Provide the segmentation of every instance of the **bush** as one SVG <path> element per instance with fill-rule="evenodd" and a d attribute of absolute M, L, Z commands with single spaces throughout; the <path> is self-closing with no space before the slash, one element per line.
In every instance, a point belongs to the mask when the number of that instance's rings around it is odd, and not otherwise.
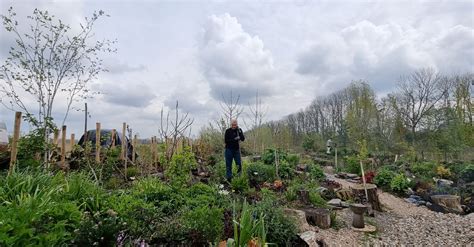
<path fill-rule="evenodd" d="M 451 171 L 447 168 L 443 166 L 439 165 L 441 166 L 437 166 L 436 170 L 436 174 L 440 177 L 444 179 L 449 179 L 453 176 L 452 175 Z"/>
<path fill-rule="evenodd" d="M 317 165 L 314 164 L 309 166 L 309 174 L 311 179 L 319 181 L 325 178 L 324 172 L 322 168 L 318 165 Z"/>
<path fill-rule="evenodd" d="M 209 207 L 205 205 L 190 210 L 185 212 L 183 216 L 183 223 L 186 230 L 190 239 L 192 244 L 206 244 L 210 242 L 215 242 L 220 240 L 223 234 L 224 225 L 223 216 L 223 209 L 213 207 Z"/>
<path fill-rule="evenodd" d="M 194 154 L 189 147 L 185 147 L 183 152 L 174 155 L 166 168 L 165 172 L 165 176 L 169 179 L 174 182 L 181 183 L 187 183 L 190 179 L 191 170 L 196 168 L 197 165 Z"/>
<path fill-rule="evenodd" d="M 409 182 L 407 178 L 403 174 L 399 174 L 393 178 L 390 184 L 390 186 L 391 190 L 397 193 L 401 193 L 405 192 L 406 188 L 407 190 L 409 186 Z"/>
<path fill-rule="evenodd" d="M 275 162 L 275 149 L 266 149 L 264 153 L 262 155 L 262 161 L 266 164 L 270 165 L 273 164 L 274 166 Z M 287 153 L 284 152 L 280 150 L 277 150 L 278 155 L 280 162 L 287 159 Z"/>
<path fill-rule="evenodd" d="M 251 163 L 247 168 L 247 174 L 250 182 L 253 187 L 260 185 L 265 182 L 273 182 L 275 178 L 275 167 L 270 165 L 266 165 L 261 163 Z"/>
<path fill-rule="evenodd" d="M 432 162 L 424 162 L 420 163 L 415 163 L 411 165 L 410 169 L 414 174 L 415 176 L 426 179 L 431 179 L 432 177 L 436 177 L 436 164 Z"/>
<path fill-rule="evenodd" d="M 379 171 L 374 178 L 374 182 L 378 187 L 383 188 L 390 188 L 391 182 L 392 180 L 396 175 L 397 174 L 392 171 L 388 169 L 384 168 L 380 170 Z"/>
<path fill-rule="evenodd" d="M 281 179 L 284 179 L 289 180 L 293 178 L 295 174 L 295 170 L 294 166 L 290 165 L 287 161 L 283 160 L 281 161 L 280 161 L 278 169 L 278 174 Z"/>
<path fill-rule="evenodd" d="M 299 156 L 296 154 L 289 154 L 286 159 L 291 166 L 296 167 L 296 166 L 299 162 Z"/>
<path fill-rule="evenodd" d="M 361 175 L 360 165 L 359 158 L 358 158 L 355 156 L 348 156 L 346 157 L 345 158 L 345 164 L 344 169 L 346 172 L 356 174 Z"/>
<path fill-rule="evenodd" d="M 460 178 L 464 180 L 464 182 L 469 183 L 474 182 L 474 164 L 469 164 L 462 170 L 460 174 Z"/>
<path fill-rule="evenodd" d="M 274 197 L 270 196 L 264 196 L 262 201 L 257 203 L 255 206 L 257 214 L 263 214 L 264 216 L 265 226 L 267 234 L 267 242 L 273 244 L 277 246 L 290 246 L 293 240 L 295 240 L 297 236 L 297 226 L 295 220 L 285 214 L 282 208 L 278 206 L 276 201 Z"/>
<path fill-rule="evenodd" d="M 242 194 L 249 190 L 249 186 L 248 179 L 244 176 L 236 176 L 238 177 L 234 177 L 231 182 L 231 187 L 233 191 L 237 192 Z"/>

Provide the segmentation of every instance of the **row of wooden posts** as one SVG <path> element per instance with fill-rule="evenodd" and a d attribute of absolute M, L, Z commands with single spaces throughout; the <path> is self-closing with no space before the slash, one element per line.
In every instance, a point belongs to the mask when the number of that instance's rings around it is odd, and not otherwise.
<path fill-rule="evenodd" d="M 14 170 L 17 162 L 18 142 L 20 136 L 20 132 L 22 113 L 17 111 L 15 114 L 15 121 L 12 141 L 11 146 L 11 153 L 9 169 L 9 175 Z M 120 159 L 123 160 L 125 167 L 125 172 L 127 169 L 127 165 L 128 157 L 127 153 L 128 149 L 126 145 L 126 136 L 127 124 L 123 123 L 121 140 L 121 150 Z M 66 167 L 66 140 L 67 126 L 62 126 L 61 133 L 61 156 L 60 165 L 64 170 Z M 96 125 L 96 144 L 95 160 L 98 164 L 101 160 L 100 152 L 101 148 L 101 137 L 100 133 L 101 129 L 101 123 L 97 122 Z M 157 161 L 157 139 L 155 135 L 151 139 L 151 152 L 153 165 L 156 165 Z M 132 146 L 132 163 L 135 164 L 136 159 L 136 155 L 137 135 L 134 135 Z M 57 147 L 59 136 L 59 131 L 57 128 L 54 132 L 53 143 Z M 73 150 L 75 143 L 75 135 L 73 132 L 70 136 L 70 150 Z M 112 148 L 115 147 L 116 129 L 112 129 Z"/>

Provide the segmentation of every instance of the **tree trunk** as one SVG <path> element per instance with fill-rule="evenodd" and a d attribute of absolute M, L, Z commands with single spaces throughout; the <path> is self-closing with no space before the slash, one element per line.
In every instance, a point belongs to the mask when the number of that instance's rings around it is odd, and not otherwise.
<path fill-rule="evenodd" d="M 377 190 L 377 186 L 373 184 L 366 184 L 367 194 L 367 202 L 371 205 L 374 210 L 382 212 L 382 207 L 378 197 Z M 365 196 L 365 191 L 363 185 L 356 185 L 352 187 L 352 191 L 354 196 L 354 199 L 359 201 L 360 203 L 364 202 Z"/>
<path fill-rule="evenodd" d="M 307 222 L 312 225 L 320 227 L 322 229 L 327 229 L 330 227 L 331 223 L 330 214 L 328 209 L 316 208 L 318 209 L 309 208 L 311 209 L 304 209 L 305 213 Z"/>

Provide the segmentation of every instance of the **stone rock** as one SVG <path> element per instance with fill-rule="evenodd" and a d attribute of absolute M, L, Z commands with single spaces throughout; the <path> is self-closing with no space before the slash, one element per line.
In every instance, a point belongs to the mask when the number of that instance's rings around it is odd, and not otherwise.
<path fill-rule="evenodd" d="M 333 199 L 327 202 L 327 204 L 331 206 L 334 206 L 339 207 L 343 204 L 342 203 L 341 199 Z"/>
<path fill-rule="evenodd" d="M 352 179 L 356 179 L 361 178 L 356 174 L 347 173 L 346 176 L 347 178 Z"/>
<path fill-rule="evenodd" d="M 454 182 L 450 180 L 445 179 L 441 179 L 433 178 L 433 179 L 437 185 L 438 186 L 444 187 L 448 187 L 452 185 Z"/>
<path fill-rule="evenodd" d="M 324 173 L 329 174 L 334 174 L 335 170 L 334 171 L 334 167 L 330 166 L 324 166 L 323 169 Z"/>
<path fill-rule="evenodd" d="M 307 231 L 300 234 L 299 235 L 302 240 L 307 243 L 309 247 L 317 247 L 319 246 L 317 242 L 317 237 L 316 232 L 312 231 Z"/>

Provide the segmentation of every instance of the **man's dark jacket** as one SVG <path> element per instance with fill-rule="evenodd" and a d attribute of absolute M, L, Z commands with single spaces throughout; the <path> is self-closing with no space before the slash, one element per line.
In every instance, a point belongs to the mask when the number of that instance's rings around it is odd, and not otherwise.
<path fill-rule="evenodd" d="M 242 129 L 238 128 L 234 129 L 230 128 L 226 130 L 225 135 L 225 146 L 226 148 L 238 150 L 239 148 L 239 140 L 242 141 L 246 140 L 245 139 Z"/>

